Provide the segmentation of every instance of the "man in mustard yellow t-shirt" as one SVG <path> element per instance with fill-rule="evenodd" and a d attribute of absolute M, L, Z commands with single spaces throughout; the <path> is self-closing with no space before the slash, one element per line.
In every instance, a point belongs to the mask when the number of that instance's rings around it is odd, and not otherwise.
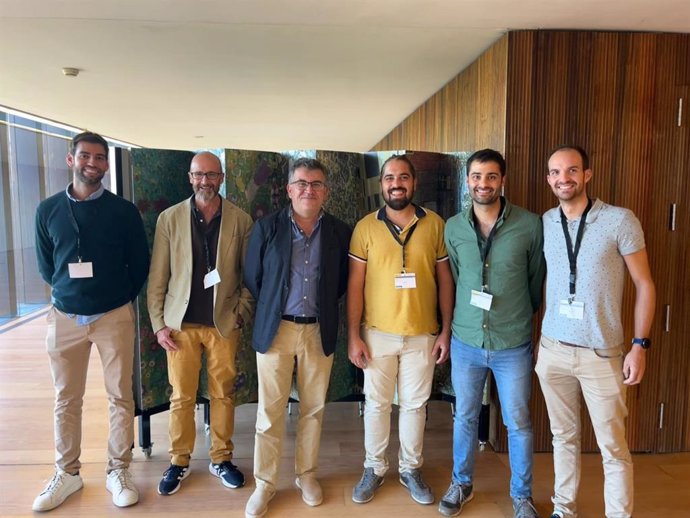
<path fill-rule="evenodd" d="M 391 406 L 397 386 L 399 413 L 399 480 L 410 492 L 411 497 L 420 504 L 431 504 L 434 500 L 433 493 L 421 477 L 422 454 L 426 404 L 432 388 L 434 365 L 446 361 L 449 352 L 454 286 L 444 241 L 444 222 L 436 213 L 412 204 L 416 184 L 415 167 L 405 155 L 394 155 L 383 163 L 380 178 L 385 207 L 364 217 L 355 227 L 350 247 L 350 273 L 347 298 L 348 320 L 348 351 L 350 362 L 364 370 L 364 390 L 366 401 L 364 414 L 366 455 L 363 476 L 353 491 L 353 502 L 366 503 L 372 499 L 375 491 L 383 482 L 388 465 L 385 453 L 389 442 Z M 443 320 L 439 326 L 437 307 Z"/>

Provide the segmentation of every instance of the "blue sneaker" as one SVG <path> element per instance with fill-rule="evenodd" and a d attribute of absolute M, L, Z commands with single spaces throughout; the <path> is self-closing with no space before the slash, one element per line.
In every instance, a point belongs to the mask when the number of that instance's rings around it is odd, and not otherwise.
<path fill-rule="evenodd" d="M 164 473 L 163 478 L 159 484 L 158 489 L 158 493 L 161 495 L 171 495 L 175 493 L 179 490 L 181 481 L 188 477 L 191 471 L 190 466 L 182 466 L 171 464 L 169 468 Z"/>
<path fill-rule="evenodd" d="M 244 486 L 245 482 L 244 476 L 233 463 L 229 461 L 225 461 L 220 463 L 215 463 L 211 462 L 209 465 L 209 470 L 211 474 L 221 479 L 222 484 L 226 487 L 235 489 Z"/>

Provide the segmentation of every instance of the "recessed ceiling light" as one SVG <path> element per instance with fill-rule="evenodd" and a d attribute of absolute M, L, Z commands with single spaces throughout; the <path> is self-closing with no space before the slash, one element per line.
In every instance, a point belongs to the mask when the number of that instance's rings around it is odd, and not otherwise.
<path fill-rule="evenodd" d="M 77 77 L 79 74 L 81 70 L 79 68 L 69 67 L 63 67 L 62 70 L 63 75 L 70 77 Z"/>

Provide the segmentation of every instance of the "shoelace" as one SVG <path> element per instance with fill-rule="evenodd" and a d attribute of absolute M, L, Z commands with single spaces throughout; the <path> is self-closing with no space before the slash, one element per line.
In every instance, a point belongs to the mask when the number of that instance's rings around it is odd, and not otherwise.
<path fill-rule="evenodd" d="M 531 501 L 527 498 L 520 498 L 516 500 L 517 504 L 515 510 L 515 516 L 518 518 L 528 518 L 536 515 L 536 510 L 534 506 Z"/>
<path fill-rule="evenodd" d="M 170 475 L 174 475 L 174 478 L 178 479 L 182 477 L 186 468 L 176 467 L 169 467 L 164 473 L 164 478 L 169 478 Z"/>
<path fill-rule="evenodd" d="M 452 484 L 449 488 L 445 495 L 444 494 L 443 500 L 455 501 L 459 500 L 462 494 L 462 486 L 459 484 Z"/>
<path fill-rule="evenodd" d="M 120 491 L 127 489 L 128 490 L 133 490 L 133 487 L 129 484 L 131 484 L 131 475 L 128 470 L 121 469 L 119 470 L 115 470 L 118 485 L 120 486 Z"/>
<path fill-rule="evenodd" d="M 63 484 L 66 473 L 56 473 L 47 488 L 43 492 L 42 494 L 51 493 L 55 492 L 59 487 Z"/>
<path fill-rule="evenodd" d="M 362 481 L 363 484 L 366 485 L 371 482 L 375 482 L 378 478 L 375 473 L 372 468 L 372 470 L 366 470 Z"/>
<path fill-rule="evenodd" d="M 218 465 L 218 470 L 221 471 L 227 470 L 228 471 L 232 471 L 236 470 L 236 466 L 231 463 L 233 462 L 228 461 L 224 461 Z"/>
<path fill-rule="evenodd" d="M 409 474 L 409 475 L 421 489 L 428 489 L 428 485 L 424 482 L 419 471 L 411 471 L 407 473 Z"/>

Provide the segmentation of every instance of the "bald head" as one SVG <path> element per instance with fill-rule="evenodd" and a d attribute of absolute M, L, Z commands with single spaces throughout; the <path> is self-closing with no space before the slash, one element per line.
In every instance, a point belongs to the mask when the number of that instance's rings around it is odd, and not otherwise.
<path fill-rule="evenodd" d="M 209 152 L 200 152 L 195 155 L 191 162 L 189 174 L 190 182 L 194 191 L 196 199 L 198 203 L 207 203 L 212 201 L 218 194 L 224 178 L 221 161 L 217 156 Z"/>

